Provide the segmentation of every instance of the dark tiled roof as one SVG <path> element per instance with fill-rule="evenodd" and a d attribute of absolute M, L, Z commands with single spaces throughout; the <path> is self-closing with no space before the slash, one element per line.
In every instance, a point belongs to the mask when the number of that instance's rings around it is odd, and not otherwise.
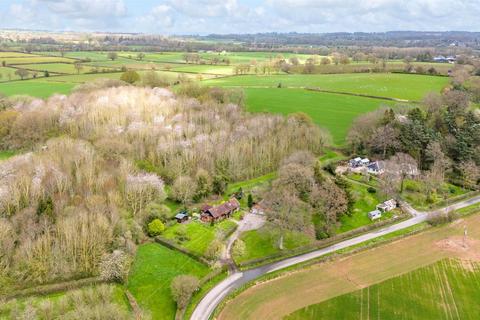
<path fill-rule="evenodd" d="M 230 200 L 218 206 L 213 207 L 207 210 L 212 216 L 212 217 L 217 218 L 221 217 L 235 210 L 240 208 L 240 204 L 236 198 L 231 198 Z"/>

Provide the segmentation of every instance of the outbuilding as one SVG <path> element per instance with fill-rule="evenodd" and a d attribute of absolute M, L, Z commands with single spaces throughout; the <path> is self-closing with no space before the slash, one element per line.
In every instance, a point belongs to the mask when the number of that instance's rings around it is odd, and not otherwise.
<path fill-rule="evenodd" d="M 182 223 L 188 221 L 189 217 L 187 212 L 185 211 L 181 211 L 183 212 L 180 212 L 175 215 L 175 219 L 176 219 L 178 223 Z"/>
<path fill-rule="evenodd" d="M 372 211 L 368 213 L 368 216 L 372 221 L 378 219 L 382 217 L 382 215 L 381 211 L 377 209 L 377 210 Z"/>

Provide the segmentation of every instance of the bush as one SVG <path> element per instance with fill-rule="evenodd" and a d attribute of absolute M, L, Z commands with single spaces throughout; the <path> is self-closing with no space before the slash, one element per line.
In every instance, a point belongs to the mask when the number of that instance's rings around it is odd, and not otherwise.
<path fill-rule="evenodd" d="M 140 81 L 140 76 L 136 71 L 130 70 L 128 71 L 126 71 L 121 75 L 120 80 L 124 81 L 130 84 L 132 84 L 138 81 Z M 122 71 L 124 71 L 123 68 Z"/>
<path fill-rule="evenodd" d="M 161 220 L 159 219 L 154 219 L 153 221 L 148 224 L 148 234 L 151 236 L 157 236 L 161 234 L 165 229 L 165 227 Z"/>
<path fill-rule="evenodd" d="M 240 257 L 246 254 L 246 246 L 244 242 L 241 240 L 239 239 L 235 241 L 235 242 L 232 249 L 232 253 L 234 257 Z"/>
<path fill-rule="evenodd" d="M 220 240 L 216 239 L 215 240 L 211 242 L 205 253 L 205 255 L 208 259 L 213 260 L 219 259 L 223 250 L 223 244 Z"/>
<path fill-rule="evenodd" d="M 186 241 L 190 240 L 189 236 L 187 234 L 186 226 L 184 225 L 180 225 L 175 232 L 175 238 L 180 242 Z"/>
<path fill-rule="evenodd" d="M 376 189 L 372 187 L 368 187 L 367 189 L 368 193 L 369 193 L 373 194 L 377 192 L 377 190 Z"/>
<path fill-rule="evenodd" d="M 451 222 L 457 218 L 458 214 L 453 211 L 452 211 L 445 213 L 446 212 L 438 213 L 432 213 L 428 215 L 427 221 L 430 225 L 435 226 L 437 226 L 445 224 Z"/>
<path fill-rule="evenodd" d="M 171 284 L 171 290 L 172 296 L 174 300 L 177 304 L 178 308 L 181 309 L 185 308 L 190 300 L 193 293 L 199 288 L 200 284 L 198 278 L 188 275 L 181 275 L 174 278 Z"/>
<path fill-rule="evenodd" d="M 119 250 L 115 250 L 114 252 L 108 255 L 104 256 L 101 262 L 100 267 L 100 275 L 103 280 L 108 281 L 112 281 L 123 282 L 126 277 L 128 273 L 129 261 L 128 257 L 123 251 Z"/>

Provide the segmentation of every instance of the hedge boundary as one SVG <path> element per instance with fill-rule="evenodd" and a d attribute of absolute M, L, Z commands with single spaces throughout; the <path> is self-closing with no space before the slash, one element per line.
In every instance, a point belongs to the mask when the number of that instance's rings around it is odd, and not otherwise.
<path fill-rule="evenodd" d="M 92 277 L 88 278 L 85 278 L 63 282 L 44 285 L 28 288 L 20 290 L 4 295 L 0 295 L 0 299 L 10 300 L 16 298 L 21 298 L 33 295 L 45 295 L 65 291 L 81 288 L 81 287 L 103 283 L 107 283 L 108 281 L 103 280 L 99 277 Z"/>
<path fill-rule="evenodd" d="M 170 249 L 178 251 L 203 264 L 208 265 L 210 265 L 210 261 L 205 258 L 204 257 L 177 244 L 175 242 L 160 236 L 156 236 L 154 241 Z"/>

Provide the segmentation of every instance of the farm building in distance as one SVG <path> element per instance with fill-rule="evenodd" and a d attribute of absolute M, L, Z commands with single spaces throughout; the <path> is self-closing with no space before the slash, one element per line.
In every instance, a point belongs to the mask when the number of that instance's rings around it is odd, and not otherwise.
<path fill-rule="evenodd" d="M 231 198 L 230 200 L 221 204 L 217 206 L 212 206 L 206 205 L 201 208 L 201 220 L 205 222 L 215 221 L 223 219 L 230 217 L 232 213 L 236 212 L 240 208 L 240 204 L 236 198 Z"/>

